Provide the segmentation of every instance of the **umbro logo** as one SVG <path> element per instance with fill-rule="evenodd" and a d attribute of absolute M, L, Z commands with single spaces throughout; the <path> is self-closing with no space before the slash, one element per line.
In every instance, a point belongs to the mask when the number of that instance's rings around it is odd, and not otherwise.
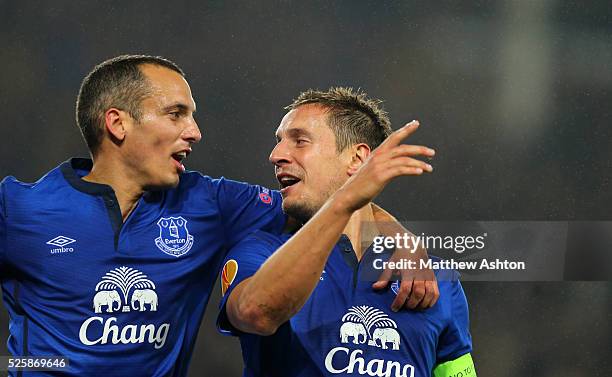
<path fill-rule="evenodd" d="M 77 241 L 76 240 L 63 236 L 59 236 L 47 242 L 47 244 L 59 247 L 62 247 L 73 243 Z"/>
<path fill-rule="evenodd" d="M 74 248 L 70 247 L 65 247 L 76 242 L 77 241 L 73 239 L 65 236 L 58 236 L 49 241 L 45 243 L 52 246 L 56 246 L 56 248 L 52 248 L 50 251 L 51 254 L 65 253 L 70 252 L 74 252 Z"/>

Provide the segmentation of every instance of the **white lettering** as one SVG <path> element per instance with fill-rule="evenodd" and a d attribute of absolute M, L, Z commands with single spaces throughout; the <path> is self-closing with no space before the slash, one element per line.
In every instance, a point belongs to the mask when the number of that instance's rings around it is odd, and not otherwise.
<path fill-rule="evenodd" d="M 495 261 L 489 261 L 486 259 L 482 259 L 480 266 L 480 269 L 501 270 L 525 270 L 526 266 L 525 262 L 520 262 L 504 260 L 495 259 Z"/>
<path fill-rule="evenodd" d="M 147 332 L 149 332 L 148 342 L 152 344 L 155 340 L 155 326 L 151 324 L 144 326 L 141 327 L 141 331 L 139 339 L 139 343 L 144 343 L 145 341 L 145 337 Z"/>
<path fill-rule="evenodd" d="M 385 237 L 381 236 L 375 236 L 373 240 L 373 252 L 376 253 L 381 253 L 384 251 L 384 247 L 382 246 L 382 242 L 383 242 Z"/>
<path fill-rule="evenodd" d="M 325 366 L 327 371 L 333 374 L 348 373 L 352 373 L 356 372 L 361 375 L 365 375 L 377 377 L 414 377 L 415 369 L 413 365 L 409 364 L 402 365 L 396 361 L 387 361 L 380 359 L 373 359 L 368 362 L 366 367 L 366 361 L 362 356 L 363 350 L 355 350 L 351 352 L 348 364 L 346 367 L 339 369 L 333 365 L 333 360 L 336 353 L 341 352 L 349 356 L 349 349 L 344 347 L 337 347 L 330 350 L 326 356 L 325 361 Z M 358 369 L 355 371 L 355 366 Z"/>
<path fill-rule="evenodd" d="M 139 339 L 136 337 L 137 331 L 137 326 L 135 325 L 127 325 L 122 329 L 121 334 L 121 343 L 126 344 L 132 343 L 137 344 Z M 128 330 L 130 333 L 129 338 L 127 335 Z"/>
<path fill-rule="evenodd" d="M 90 341 L 87 337 L 87 329 L 90 323 L 94 321 L 98 321 L 103 324 L 103 318 L 101 317 L 91 317 L 86 320 L 83 323 L 80 329 L 79 333 L 79 337 L 81 342 L 86 345 L 94 345 L 101 341 L 103 337 L 101 337 L 94 341 Z"/>
<path fill-rule="evenodd" d="M 159 349 L 164 346 L 168 332 L 169 332 L 169 326 L 171 326 L 167 323 L 163 323 L 158 329 L 155 340 L 156 341 L 155 346 L 156 349 Z"/>
<path fill-rule="evenodd" d="M 381 259 L 374 259 L 373 264 L 374 269 L 378 269 L 379 270 L 383 269 L 400 270 L 412 270 L 417 269 L 417 265 L 416 261 L 403 258 L 398 260 L 392 261 L 384 261 Z"/>
<path fill-rule="evenodd" d="M 187 241 L 184 239 L 174 239 L 172 240 L 170 239 L 166 239 L 164 240 L 166 244 L 179 244 L 184 243 Z"/>
<path fill-rule="evenodd" d="M 382 253 L 385 249 L 389 250 L 396 249 L 407 249 L 410 253 L 414 253 L 419 247 L 427 249 L 442 249 L 452 250 L 460 254 L 467 250 L 478 249 L 482 249 L 486 246 L 484 241 L 487 233 L 477 236 L 468 235 L 466 236 L 440 236 L 426 235 L 423 233 L 419 236 L 413 235 L 409 233 L 398 233 L 394 236 L 376 236 L 373 240 L 373 249 L 374 253 Z"/>
<path fill-rule="evenodd" d="M 333 367 L 333 358 L 336 352 L 341 351 L 345 352 L 348 356 L 349 352 L 348 348 L 341 347 L 337 347 L 333 349 L 326 355 L 325 362 L 325 366 L 328 371 L 334 374 L 342 373 L 347 371 L 347 368 L 341 369 L 343 370 L 338 370 Z"/>
<path fill-rule="evenodd" d="M 381 263 L 385 263 L 380 259 L 375 259 L 373 263 L 373 265 L 374 269 L 378 269 L 379 270 L 383 268 L 381 264 Z"/>
<path fill-rule="evenodd" d="M 117 321 L 117 317 L 111 317 L 104 321 L 102 317 L 90 317 L 82 323 L 79 333 L 79 338 L 82 343 L 86 345 L 107 344 L 107 343 L 118 344 L 134 344 L 147 342 L 154 344 L 155 349 L 159 349 L 164 346 L 169 332 L 170 324 L 164 323 L 156 329 L 154 324 L 139 325 L 133 324 L 127 324 L 121 329 L 116 325 L 112 324 Z M 90 340 L 87 336 L 87 332 L 92 322 L 97 322 L 104 324 L 101 336 L 95 340 Z"/>
<path fill-rule="evenodd" d="M 477 269 L 478 263 L 477 261 L 457 261 L 453 259 L 448 260 L 442 260 L 438 261 L 426 260 L 428 261 L 421 260 L 420 265 L 422 269 L 428 268 L 431 269 L 444 269 L 467 270 L 473 270 Z"/>
<path fill-rule="evenodd" d="M 390 237 L 386 237 L 384 240 L 384 247 L 388 249 L 391 249 L 395 247 L 394 239 Z M 399 237 L 399 234 L 398 235 Z"/>
<path fill-rule="evenodd" d="M 103 334 L 102 336 L 102 340 L 101 344 L 106 344 L 108 341 L 109 333 L 112 332 L 113 334 L 112 344 L 117 344 L 119 343 L 118 334 L 118 328 L 115 324 L 111 326 L 111 323 L 116 322 L 117 318 L 113 317 L 111 317 L 105 322 Z"/>
<path fill-rule="evenodd" d="M 61 247 L 63 248 L 54 248 L 50 250 L 51 254 L 64 253 L 70 252 L 74 252 L 74 248 L 65 248 Z"/>
<path fill-rule="evenodd" d="M 367 374 L 371 376 L 385 377 L 386 373 L 384 373 L 384 360 L 378 359 L 374 359 L 367 363 Z M 374 367 L 376 367 L 375 371 Z"/>
<path fill-rule="evenodd" d="M 406 370 L 402 373 L 401 374 L 402 368 L 402 367 L 400 363 L 395 361 L 387 361 L 387 365 L 386 376 L 388 377 L 392 376 L 392 372 L 395 368 L 395 376 L 405 376 L 406 374 Z M 403 368 L 406 369 L 408 365 Z"/>
<path fill-rule="evenodd" d="M 365 374 L 365 360 L 362 358 L 357 356 L 363 353 L 363 351 L 361 350 L 356 350 L 351 353 L 349 363 L 347 370 L 348 373 L 353 373 L 355 366 L 356 363 L 358 363 L 358 373 L 361 374 Z"/>

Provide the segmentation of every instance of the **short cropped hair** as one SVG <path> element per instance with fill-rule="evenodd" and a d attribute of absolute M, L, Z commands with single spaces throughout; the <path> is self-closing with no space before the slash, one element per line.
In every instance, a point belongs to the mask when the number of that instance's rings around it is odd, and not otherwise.
<path fill-rule="evenodd" d="M 97 65 L 84 79 L 80 88 L 76 103 L 76 121 L 91 154 L 95 155 L 102 141 L 104 128 L 104 114 L 108 109 L 113 107 L 125 111 L 139 123 L 142 117 L 141 102 L 151 93 L 151 87 L 145 76 L 140 69 L 140 65 L 149 64 L 165 67 L 176 72 L 185 77 L 184 73 L 177 64 L 167 59 L 158 56 L 140 55 L 121 55 L 105 61 Z"/>
<path fill-rule="evenodd" d="M 311 104 L 319 105 L 327 109 L 329 113 L 329 125 L 336 138 L 336 147 L 338 153 L 353 145 L 360 143 L 365 143 L 373 150 L 381 144 L 392 132 L 391 125 L 388 115 L 381 106 L 382 100 L 368 98 L 366 93 L 359 89 L 355 90 L 349 87 L 332 87 L 326 91 L 310 89 L 302 93 L 289 105 L 284 108 L 288 110 L 292 110 L 304 105 Z"/>

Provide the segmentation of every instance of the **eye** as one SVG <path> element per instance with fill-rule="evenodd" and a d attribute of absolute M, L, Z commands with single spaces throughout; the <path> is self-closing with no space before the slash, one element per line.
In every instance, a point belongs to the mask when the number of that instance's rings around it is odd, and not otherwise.
<path fill-rule="evenodd" d="M 303 145 L 307 143 L 309 141 L 306 139 L 298 139 L 297 138 L 296 143 L 298 146 L 300 145 Z"/>
<path fill-rule="evenodd" d="M 181 115 L 182 114 L 178 111 L 173 112 L 169 113 L 171 118 L 174 119 L 179 119 Z"/>

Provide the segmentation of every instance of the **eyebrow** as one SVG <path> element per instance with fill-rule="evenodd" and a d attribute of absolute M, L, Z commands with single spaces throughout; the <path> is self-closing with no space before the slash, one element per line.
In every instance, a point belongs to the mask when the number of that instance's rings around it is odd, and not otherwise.
<path fill-rule="evenodd" d="M 172 110 L 178 110 L 185 113 L 189 111 L 190 109 L 190 107 L 189 106 L 182 103 L 176 103 L 166 106 L 162 109 L 164 112 L 168 112 Z M 197 112 L 196 111 L 195 107 L 193 110 L 193 113 Z"/>
<path fill-rule="evenodd" d="M 306 130 L 301 128 L 292 128 L 287 131 L 287 137 L 293 138 L 297 138 L 301 136 L 306 136 L 304 137 L 312 138 L 312 134 Z M 277 140 L 281 139 L 278 133 L 275 135 Z"/>

